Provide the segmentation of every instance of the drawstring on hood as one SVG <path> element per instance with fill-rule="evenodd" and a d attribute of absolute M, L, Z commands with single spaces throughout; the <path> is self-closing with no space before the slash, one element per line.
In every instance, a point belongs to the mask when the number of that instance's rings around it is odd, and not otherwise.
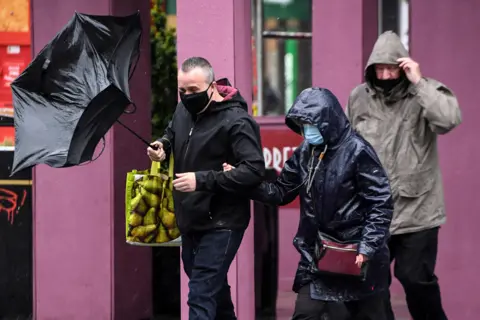
<path fill-rule="evenodd" d="M 310 193 L 311 188 L 317 172 L 322 161 L 325 155 L 328 148 L 328 147 L 329 146 L 325 145 L 323 150 L 320 154 L 318 158 L 318 161 L 314 169 L 314 166 L 313 168 L 314 160 L 315 146 L 312 150 L 312 151 L 308 166 L 308 177 L 306 183 L 307 181 L 307 193 Z"/>

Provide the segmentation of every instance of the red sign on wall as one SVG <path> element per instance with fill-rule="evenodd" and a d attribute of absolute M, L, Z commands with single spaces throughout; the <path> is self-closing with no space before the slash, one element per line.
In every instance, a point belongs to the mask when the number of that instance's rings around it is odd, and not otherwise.
<path fill-rule="evenodd" d="M 0 116 L 9 117 L 13 117 L 12 93 L 10 86 L 13 81 L 21 74 L 31 60 L 30 43 L 30 32 L 0 32 Z"/>
<path fill-rule="evenodd" d="M 284 164 L 291 156 L 296 148 L 301 142 L 303 140 L 301 136 L 293 132 L 284 125 L 279 125 L 277 126 L 261 126 L 261 136 L 266 167 L 268 169 L 275 169 L 279 175 Z M 297 199 L 285 207 L 292 208 L 299 208 L 299 202 L 297 197 Z"/>
<path fill-rule="evenodd" d="M 0 126 L 0 151 L 11 150 L 14 145 L 15 141 L 15 131 L 13 126 Z"/>
<path fill-rule="evenodd" d="M 2 78 L 2 82 L 4 87 L 9 88 L 11 83 L 18 77 L 23 70 L 25 65 L 25 63 L 21 61 L 11 62 L 12 61 L 8 61 L 3 63 L 1 72 Z"/>

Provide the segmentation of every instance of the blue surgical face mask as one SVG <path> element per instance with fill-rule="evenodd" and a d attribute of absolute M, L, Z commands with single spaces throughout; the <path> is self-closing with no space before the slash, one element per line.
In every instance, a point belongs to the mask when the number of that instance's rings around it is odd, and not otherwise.
<path fill-rule="evenodd" d="M 303 127 L 303 129 L 304 137 L 307 142 L 312 145 L 321 145 L 324 141 L 324 139 L 318 128 L 315 126 L 307 124 L 306 123 Z"/>

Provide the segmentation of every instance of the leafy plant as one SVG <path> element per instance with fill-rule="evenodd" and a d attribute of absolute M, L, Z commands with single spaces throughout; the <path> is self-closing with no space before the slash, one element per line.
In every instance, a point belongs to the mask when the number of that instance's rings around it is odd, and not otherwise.
<path fill-rule="evenodd" d="M 165 9 L 164 0 L 151 0 L 151 18 L 152 22 L 151 27 L 151 68 L 152 102 L 152 134 L 155 139 L 163 135 L 163 132 L 169 121 L 175 109 L 177 102 L 177 64 L 176 41 L 176 32 L 175 28 L 167 26 L 167 16 Z"/>

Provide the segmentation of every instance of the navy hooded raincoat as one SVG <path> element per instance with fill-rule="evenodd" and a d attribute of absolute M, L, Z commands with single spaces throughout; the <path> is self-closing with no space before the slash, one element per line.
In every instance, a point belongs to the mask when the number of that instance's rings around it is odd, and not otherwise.
<path fill-rule="evenodd" d="M 352 130 L 348 120 L 337 99 L 329 90 L 320 88 L 311 88 L 303 91 L 297 98 L 286 117 L 286 125 L 296 133 L 301 134 L 301 123 L 308 123 L 317 126 L 324 138 L 324 145 L 313 147 L 304 141 L 285 164 L 281 173 L 275 183 L 264 182 L 252 195 L 253 200 L 279 205 L 287 204 L 300 195 L 300 221 L 294 244 L 301 256 L 292 290 L 297 291 L 305 285 L 310 285 L 312 298 L 327 301 L 344 301 L 361 300 L 372 294 L 378 293 L 388 288 L 389 253 L 387 243 L 393 208 L 391 193 L 387 176 L 374 150 L 369 143 Z M 351 276 L 319 274 L 316 266 L 315 247 L 319 231 L 341 241 L 359 241 L 359 253 L 368 257 L 370 261 L 365 282 Z M 317 164 L 319 155 L 327 144 L 326 153 L 314 177 L 310 192 L 307 192 L 308 166 L 313 153 L 314 158 L 313 167 Z"/>

